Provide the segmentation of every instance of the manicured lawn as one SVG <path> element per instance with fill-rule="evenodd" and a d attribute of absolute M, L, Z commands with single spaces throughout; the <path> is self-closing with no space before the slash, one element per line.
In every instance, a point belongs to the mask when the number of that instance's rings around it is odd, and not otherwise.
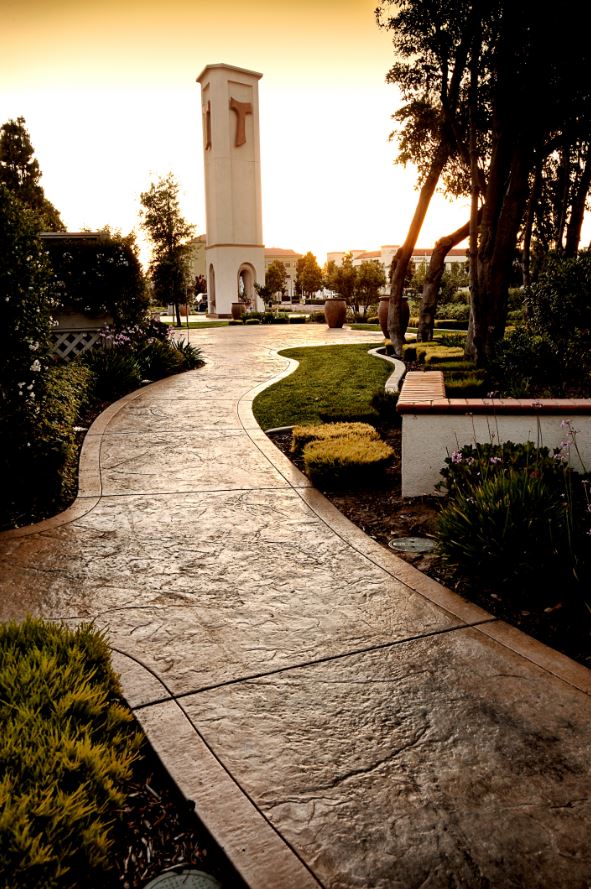
<path fill-rule="evenodd" d="M 371 415 L 373 411 L 371 403 L 373 396 L 383 391 L 385 382 L 392 372 L 392 366 L 387 362 L 369 355 L 367 350 L 383 344 L 380 340 L 375 343 L 313 347 L 303 347 L 283 350 L 280 354 L 298 361 L 300 365 L 295 372 L 263 392 L 255 400 L 253 406 L 255 417 L 263 429 L 320 421 L 328 415 L 337 418 L 339 414 L 352 418 Z"/>

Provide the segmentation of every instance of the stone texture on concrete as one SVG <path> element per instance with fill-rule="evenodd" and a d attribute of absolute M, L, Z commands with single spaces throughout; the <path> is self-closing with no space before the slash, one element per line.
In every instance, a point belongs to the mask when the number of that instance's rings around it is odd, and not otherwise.
<path fill-rule="evenodd" d="M 591 883 L 591 857 L 588 852 L 591 708 L 589 671 L 529 639 L 421 574 L 363 534 L 329 504 L 265 437 L 252 417 L 252 401 L 267 383 L 293 370 L 293 363 L 276 352 L 291 345 L 378 341 L 374 334 L 305 326 L 200 329 L 190 333 L 207 360 L 205 368 L 143 388 L 110 407 L 89 430 L 81 461 L 81 496 L 70 510 L 39 525 L 0 535 L 0 619 L 20 618 L 29 612 L 68 622 L 91 620 L 107 630 L 126 697 L 173 776 L 252 889 L 389 889 L 461 887 L 588 887 Z"/>

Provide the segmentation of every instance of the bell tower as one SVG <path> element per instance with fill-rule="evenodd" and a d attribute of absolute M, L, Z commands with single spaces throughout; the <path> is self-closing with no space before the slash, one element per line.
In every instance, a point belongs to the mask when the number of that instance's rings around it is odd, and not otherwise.
<path fill-rule="evenodd" d="M 206 270 L 209 314 L 214 317 L 231 317 L 231 303 L 247 301 L 253 309 L 263 307 L 254 287 L 255 282 L 263 284 L 265 279 L 260 166 L 258 83 L 262 74 L 221 63 L 206 66 L 197 79 L 201 87 L 206 213 Z"/>

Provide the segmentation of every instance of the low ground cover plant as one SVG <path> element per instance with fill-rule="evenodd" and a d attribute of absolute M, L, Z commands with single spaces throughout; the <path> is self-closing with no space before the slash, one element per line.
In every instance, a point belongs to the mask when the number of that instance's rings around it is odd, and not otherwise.
<path fill-rule="evenodd" d="M 18 889 L 109 885 L 108 876 L 112 874 L 109 854 L 132 768 L 141 742 L 129 710 L 122 702 L 119 683 L 110 665 L 109 649 L 103 636 L 87 624 L 74 629 L 29 618 L 21 624 L 11 622 L 0 626 L 0 872 L 9 878 L 3 885 Z"/>
<path fill-rule="evenodd" d="M 295 426 L 292 432 L 292 454 L 301 454 L 306 446 L 313 441 L 330 441 L 350 437 L 360 437 L 369 440 L 379 440 L 379 436 L 375 428 L 366 423 L 354 422 L 337 422 L 333 423 L 324 423 L 313 425 L 301 425 Z"/>
<path fill-rule="evenodd" d="M 378 437 L 363 435 L 346 435 L 341 437 L 318 439 L 307 444 L 303 450 L 305 472 L 314 484 L 320 487 L 360 486 L 370 483 L 378 483 L 385 469 L 391 461 L 394 455 L 393 449 Z"/>

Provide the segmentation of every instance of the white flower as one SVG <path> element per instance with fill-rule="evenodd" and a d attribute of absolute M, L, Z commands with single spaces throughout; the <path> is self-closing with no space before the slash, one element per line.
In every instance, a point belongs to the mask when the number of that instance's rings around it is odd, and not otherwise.
<path fill-rule="evenodd" d="M 38 359 L 36 359 L 30 367 L 30 371 L 35 372 L 39 372 L 41 369 L 41 365 Z"/>

